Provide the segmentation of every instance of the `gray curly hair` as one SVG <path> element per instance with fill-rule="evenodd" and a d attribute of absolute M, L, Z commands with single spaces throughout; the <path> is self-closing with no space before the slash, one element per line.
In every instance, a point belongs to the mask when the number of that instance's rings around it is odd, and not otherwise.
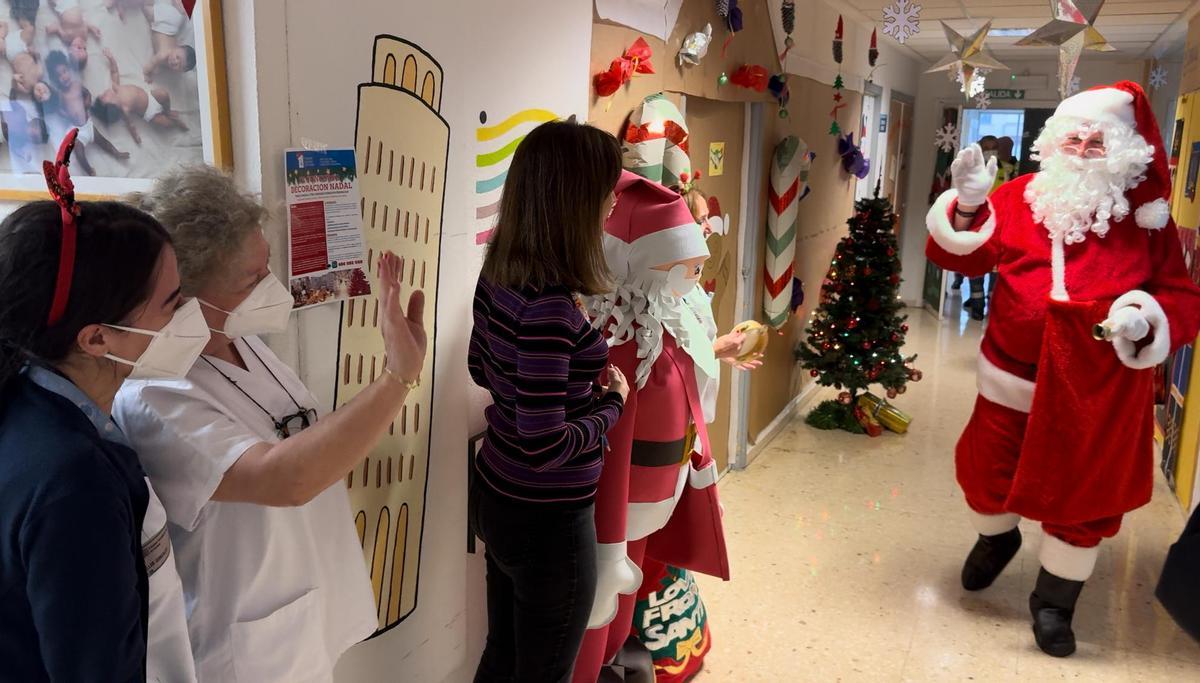
<path fill-rule="evenodd" d="M 260 230 L 269 212 L 251 195 L 240 191 L 230 176 L 212 166 L 199 165 L 179 168 L 159 177 L 150 191 L 129 196 L 128 201 L 156 218 L 171 235 L 178 260 L 183 295 L 193 296 L 215 277 L 225 276 L 233 254 L 252 231 Z"/>

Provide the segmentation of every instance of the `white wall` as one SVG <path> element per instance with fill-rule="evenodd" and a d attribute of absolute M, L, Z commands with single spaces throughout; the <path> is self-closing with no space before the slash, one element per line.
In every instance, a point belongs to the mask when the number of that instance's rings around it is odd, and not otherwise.
<path fill-rule="evenodd" d="M 909 306 L 920 306 L 925 264 L 924 249 L 926 237 L 925 218 L 936 159 L 934 134 L 941 125 L 942 109 L 947 106 L 975 107 L 973 101 L 967 101 L 943 72 L 920 75 L 914 121 L 913 153 L 909 170 L 908 193 L 908 209 L 902 231 L 901 257 L 904 277 L 899 294 Z M 1057 62 L 1051 59 L 1032 62 L 1005 60 L 1014 75 L 1046 76 L 1047 88 L 1028 90 L 1024 102 L 995 101 L 992 108 L 1053 108 L 1060 99 L 1057 93 Z M 1120 80 L 1144 82 L 1145 63 L 1141 61 L 1089 61 L 1086 54 L 1076 71 L 1083 89 Z M 1173 118 L 1172 81 L 1177 91 L 1179 68 L 1177 64 L 1166 89 L 1153 98 L 1161 124 Z M 989 79 L 988 86 L 994 88 L 1007 87 L 1008 73 L 998 71 Z"/>

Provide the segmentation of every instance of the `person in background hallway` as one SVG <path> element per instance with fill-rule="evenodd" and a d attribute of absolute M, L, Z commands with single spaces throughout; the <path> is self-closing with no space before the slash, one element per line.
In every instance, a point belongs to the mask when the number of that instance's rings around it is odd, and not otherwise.
<path fill-rule="evenodd" d="M 980 321 L 985 319 L 986 300 L 985 289 L 985 276 L 969 278 L 970 299 L 963 304 L 973 320 Z M 982 152 L 985 160 L 996 159 L 999 166 L 1000 150 L 999 139 L 991 135 L 987 135 L 980 138 L 978 145 Z M 962 284 L 963 277 L 962 273 L 957 273 L 952 288 L 958 290 Z M 998 172 L 993 187 L 993 191 L 1006 181 L 1002 178 L 1002 174 Z"/>
<path fill-rule="evenodd" d="M 17 209 L 0 224 L 0 287 L 5 294 L 0 309 L 0 587 L 0 681 L 18 683 L 94 681 L 194 683 L 195 677 L 186 629 L 183 596 L 166 532 L 164 508 L 146 481 L 136 453 L 109 416 L 114 395 L 125 380 L 141 377 L 178 377 L 187 372 L 210 336 L 197 304 L 181 297 L 176 257 L 167 233 L 156 220 L 135 208 L 112 202 L 74 202 L 64 171 L 58 174 L 63 207 L 51 201 L 32 202 Z M 75 132 L 70 133 L 59 160 L 68 162 Z"/>
<path fill-rule="evenodd" d="M 217 169 L 198 167 L 177 170 L 159 179 L 150 192 L 133 199 L 162 222 L 177 247 L 183 294 L 197 298 L 212 339 L 185 379 L 129 382 L 117 395 L 113 414 L 136 448 L 164 504 L 189 607 L 188 625 L 200 682 L 245 681 L 268 683 L 330 681 L 339 655 L 377 629 L 375 601 L 348 501 L 345 479 L 388 429 L 419 377 L 426 351 L 423 293 L 414 291 L 405 310 L 400 298 L 405 262 L 388 252 L 379 257 L 377 294 L 387 362 L 375 380 L 350 402 L 326 416 L 302 381 L 255 335 L 285 330 L 293 298 L 268 267 L 270 251 L 261 226 L 266 212 Z"/>
<path fill-rule="evenodd" d="M 602 224 L 612 209 L 621 163 L 621 151 L 614 137 L 587 125 L 560 120 L 536 127 L 517 148 L 504 186 L 497 226 L 489 245 L 475 295 L 468 364 L 473 381 L 490 392 L 495 403 L 486 410 L 487 434 L 474 466 L 469 509 L 471 529 L 486 542 L 488 638 L 475 678 L 478 682 L 519 681 L 568 682 L 586 627 L 597 583 L 597 543 L 593 502 L 604 456 L 605 435 L 619 419 L 630 387 L 621 372 L 608 365 L 608 345 L 583 314 L 577 297 L 607 292 L 613 281 L 604 256 Z"/>

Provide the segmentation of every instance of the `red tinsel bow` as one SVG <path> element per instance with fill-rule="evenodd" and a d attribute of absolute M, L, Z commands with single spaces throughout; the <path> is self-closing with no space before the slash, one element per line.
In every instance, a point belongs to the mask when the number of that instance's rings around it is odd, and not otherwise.
<path fill-rule="evenodd" d="M 605 97 L 613 95 L 620 87 L 626 83 L 636 74 L 651 74 L 656 73 L 651 63 L 652 50 L 644 38 L 639 37 L 620 57 L 612 61 L 608 70 L 595 75 L 594 80 L 594 86 L 598 96 Z"/>
<path fill-rule="evenodd" d="M 754 90 L 758 92 L 764 92 L 767 87 L 770 76 L 766 68 L 758 65 L 743 65 L 734 72 L 730 78 L 731 82 L 738 86 Z"/>
<path fill-rule="evenodd" d="M 54 295 L 47 321 L 48 326 L 56 324 L 66 312 L 72 281 L 76 251 L 76 218 L 79 214 L 79 208 L 75 201 L 74 185 L 69 172 L 70 157 L 76 143 L 78 128 L 73 128 L 65 136 L 60 146 L 55 163 L 48 160 L 43 162 L 43 169 L 50 195 L 60 207 L 62 220 L 62 231 L 59 262 Z"/>
<path fill-rule="evenodd" d="M 674 145 L 679 146 L 686 152 L 688 151 L 686 145 L 688 138 L 688 131 L 674 121 L 666 120 L 655 126 L 649 123 L 645 123 L 636 125 L 631 123 L 626 129 L 625 141 L 631 144 L 635 144 L 664 138 Z M 662 131 L 653 131 L 653 127 L 660 127 Z"/>

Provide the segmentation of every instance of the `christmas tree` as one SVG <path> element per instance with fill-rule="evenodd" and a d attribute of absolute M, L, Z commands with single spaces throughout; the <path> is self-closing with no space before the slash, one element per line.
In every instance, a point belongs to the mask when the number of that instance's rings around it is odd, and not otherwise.
<path fill-rule="evenodd" d="M 855 214 L 849 221 L 849 233 L 838 245 L 821 291 L 820 303 L 806 332 L 809 337 L 797 350 L 797 357 L 821 385 L 844 389 L 837 400 L 824 402 L 808 416 L 809 424 L 826 429 L 840 428 L 856 432 L 862 432 L 854 411 L 859 394 L 875 383 L 882 386 L 890 399 L 904 392 L 908 381 L 918 381 L 922 374 L 911 365 L 916 356 L 905 358 L 901 352 L 908 329 L 897 292 L 901 280 L 897 241 L 894 228 L 896 218 L 889 200 L 878 196 L 878 185 L 874 197 L 856 201 Z"/>

